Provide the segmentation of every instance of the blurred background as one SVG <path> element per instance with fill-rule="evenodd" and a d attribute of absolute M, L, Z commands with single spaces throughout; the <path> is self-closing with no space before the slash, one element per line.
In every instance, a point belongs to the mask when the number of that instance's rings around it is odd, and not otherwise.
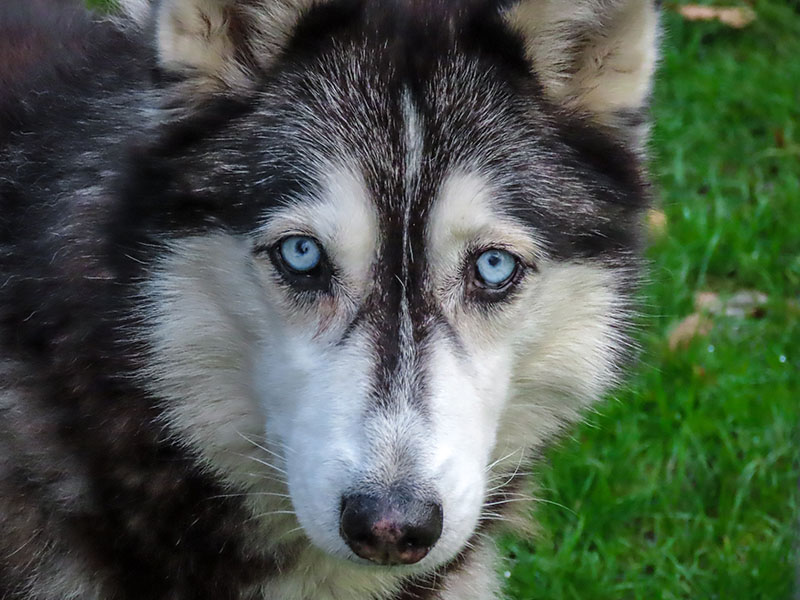
<path fill-rule="evenodd" d="M 642 291 L 641 333 L 642 361 L 626 388 L 601 405 L 574 434 L 550 452 L 540 471 L 541 487 L 534 491 L 539 534 L 534 540 L 504 539 L 508 559 L 503 568 L 510 600 L 671 599 L 800 599 L 796 584 L 800 455 L 800 0 L 707 1 L 664 3 L 663 57 L 654 97 L 651 169 L 659 200 L 648 218 L 652 240 L 650 280 Z M 108 0 L 90 0 L 94 6 L 108 6 Z"/>

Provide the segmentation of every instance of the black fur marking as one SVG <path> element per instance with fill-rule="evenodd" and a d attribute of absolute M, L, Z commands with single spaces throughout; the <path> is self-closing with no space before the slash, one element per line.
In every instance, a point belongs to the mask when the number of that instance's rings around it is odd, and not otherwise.
<path fill-rule="evenodd" d="M 328 46 L 331 37 L 337 34 L 346 33 L 359 25 L 362 17 L 366 0 L 337 0 L 339 1 L 314 4 L 303 16 L 293 32 L 292 37 L 283 53 L 288 60 L 295 60 L 299 58 L 314 57 Z"/>

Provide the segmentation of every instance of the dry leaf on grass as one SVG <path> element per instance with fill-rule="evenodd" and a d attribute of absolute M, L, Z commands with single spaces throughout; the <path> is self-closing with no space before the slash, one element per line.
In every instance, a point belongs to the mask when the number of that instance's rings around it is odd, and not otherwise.
<path fill-rule="evenodd" d="M 706 336 L 711 333 L 713 326 L 712 317 L 753 318 L 763 317 L 768 298 L 766 294 L 757 290 L 741 290 L 725 298 L 716 292 L 706 291 L 698 292 L 694 299 L 695 312 L 686 317 L 671 330 L 668 339 L 668 345 L 671 351 L 687 348 L 694 339 Z"/>
<path fill-rule="evenodd" d="M 786 148 L 786 139 L 785 130 L 782 128 L 778 128 L 774 130 L 774 139 L 775 147 L 781 149 Z"/>
<path fill-rule="evenodd" d="M 763 316 L 768 299 L 766 294 L 757 290 L 740 290 L 729 297 L 722 299 L 718 293 L 706 291 L 696 293 L 694 301 L 695 309 L 699 312 L 718 316 L 722 315 L 735 318 L 758 317 Z"/>
<path fill-rule="evenodd" d="M 647 214 L 647 225 L 651 238 L 661 238 L 667 233 L 668 221 L 664 211 L 657 209 L 650 209 Z"/>
<path fill-rule="evenodd" d="M 690 4 L 681 6 L 677 8 L 678 13 L 686 19 L 690 21 L 706 21 L 717 20 L 731 27 L 738 28 L 744 28 L 756 19 L 756 14 L 754 10 L 748 7 L 715 7 Z"/>
<path fill-rule="evenodd" d="M 737 292 L 727 301 L 725 311 L 726 316 L 741 317 L 764 317 L 765 308 L 769 298 L 766 294 L 757 290 L 742 290 Z"/>
<path fill-rule="evenodd" d="M 694 300 L 695 311 L 717 315 L 721 313 L 724 305 L 718 293 L 706 291 L 696 293 Z"/>
<path fill-rule="evenodd" d="M 708 318 L 698 313 L 693 313 L 687 317 L 672 329 L 669 335 L 668 341 L 668 345 L 671 351 L 687 348 L 695 338 L 707 336 L 711 332 L 713 325 L 712 321 Z"/>

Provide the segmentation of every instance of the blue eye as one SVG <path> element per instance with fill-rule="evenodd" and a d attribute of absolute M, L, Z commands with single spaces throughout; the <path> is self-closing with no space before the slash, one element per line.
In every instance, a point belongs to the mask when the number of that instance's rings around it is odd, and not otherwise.
<path fill-rule="evenodd" d="M 512 279 L 517 270 L 517 259 L 511 254 L 503 250 L 496 249 L 492 249 L 483 253 L 478 257 L 476 265 L 477 269 L 477 273 L 482 283 L 491 288 L 501 288 Z"/>
<path fill-rule="evenodd" d="M 318 243 L 310 237 L 304 236 L 291 236 L 283 240 L 280 244 L 280 253 L 283 261 L 289 269 L 297 273 L 304 274 L 310 273 L 320 266 L 322 259 L 322 251 Z"/>

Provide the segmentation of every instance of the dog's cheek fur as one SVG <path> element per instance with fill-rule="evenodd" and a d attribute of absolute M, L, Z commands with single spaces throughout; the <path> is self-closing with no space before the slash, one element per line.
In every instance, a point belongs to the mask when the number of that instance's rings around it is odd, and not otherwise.
<path fill-rule="evenodd" d="M 252 327 L 267 321 L 268 310 L 260 294 L 244 241 L 225 234 L 212 235 L 173 241 L 167 248 L 164 258 L 155 265 L 142 295 L 142 321 L 148 323 L 149 360 L 142 376 L 143 381 L 163 402 L 167 423 L 177 439 L 192 446 L 210 466 L 218 467 L 239 481 L 247 481 L 247 471 L 252 467 L 236 453 L 250 454 L 246 438 L 259 439 L 262 434 L 264 416 L 248 383 L 253 379 L 253 357 L 261 331 Z"/>
<path fill-rule="evenodd" d="M 496 459 L 508 456 L 494 467 L 496 472 L 507 472 L 519 463 L 521 449 L 532 449 L 535 454 L 567 427 L 580 419 L 584 410 L 599 399 L 617 382 L 621 365 L 627 360 L 632 350 L 628 329 L 631 316 L 630 282 L 632 274 L 629 267 L 617 267 L 588 262 L 562 263 L 543 264 L 535 282 L 528 290 L 524 303 L 529 316 L 515 334 L 514 346 L 515 360 L 513 371 L 510 402 L 501 423 L 499 437 L 502 442 L 496 449 Z"/>
<path fill-rule="evenodd" d="M 253 518 L 248 529 L 254 546 L 268 552 L 282 552 L 298 540 L 297 524 L 286 484 L 284 456 L 277 439 L 265 437 L 269 409 L 257 392 L 256 385 L 260 369 L 287 369 L 284 358 L 266 366 L 258 361 L 265 339 L 278 346 L 287 337 L 282 333 L 284 320 L 271 301 L 252 259 L 249 241 L 225 232 L 181 239 L 167 244 L 163 257 L 152 269 L 140 301 L 141 321 L 148 324 L 146 331 L 147 360 L 140 374 L 143 385 L 161 401 L 166 436 L 199 458 L 202 465 L 236 497 L 242 497 Z"/>
<path fill-rule="evenodd" d="M 499 561 L 494 543 L 486 540 L 481 541 L 475 540 L 476 549 L 473 554 L 465 559 L 465 564 L 461 565 L 459 569 L 450 574 L 441 594 L 441 600 L 491 600 L 501 598 L 501 587 L 497 576 Z"/>
<path fill-rule="evenodd" d="M 472 348 L 461 346 L 455 347 L 449 338 L 443 336 L 428 345 L 427 373 L 428 387 L 426 438 L 418 450 L 424 458 L 423 466 L 430 480 L 435 482 L 443 507 L 445 524 L 442 536 L 429 558 L 436 565 L 453 559 L 470 541 L 483 516 L 482 511 L 487 488 L 488 466 L 496 441 L 497 425 L 507 397 L 511 363 L 509 348 L 487 343 L 479 353 L 470 352 Z"/>
<path fill-rule="evenodd" d="M 310 340 L 286 339 L 283 345 L 276 344 L 262 351 L 256 385 L 261 401 L 270 415 L 266 425 L 267 435 L 286 457 L 286 475 L 293 505 L 301 525 L 317 546 L 330 553 L 345 558 L 351 555 L 338 533 L 341 495 L 347 491 L 365 454 L 362 416 L 369 392 L 369 374 L 372 361 L 352 343 L 346 347 L 322 349 Z"/>

